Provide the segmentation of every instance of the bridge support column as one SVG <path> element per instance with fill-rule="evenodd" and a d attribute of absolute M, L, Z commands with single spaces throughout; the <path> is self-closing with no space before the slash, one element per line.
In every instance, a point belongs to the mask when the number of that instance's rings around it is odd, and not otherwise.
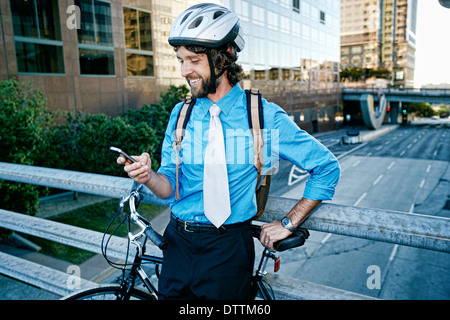
<path fill-rule="evenodd" d="M 389 102 L 390 106 L 390 115 L 389 113 L 390 123 L 393 124 L 398 124 L 399 105 L 399 102 Z"/>

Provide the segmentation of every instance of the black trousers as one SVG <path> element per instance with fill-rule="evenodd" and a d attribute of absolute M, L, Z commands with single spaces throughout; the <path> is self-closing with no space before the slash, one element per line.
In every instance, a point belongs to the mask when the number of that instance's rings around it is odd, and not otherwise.
<path fill-rule="evenodd" d="M 163 251 L 163 263 L 159 283 L 159 299 L 163 300 L 176 299 L 183 299 L 187 300 L 202 299 L 220 300 L 229 299 L 250 299 L 250 293 L 255 253 L 251 230 L 250 223 L 244 223 L 234 228 L 227 230 L 193 232 L 185 231 L 183 227 L 175 225 L 171 220 L 165 231 L 164 235 L 168 242 L 168 248 Z"/>

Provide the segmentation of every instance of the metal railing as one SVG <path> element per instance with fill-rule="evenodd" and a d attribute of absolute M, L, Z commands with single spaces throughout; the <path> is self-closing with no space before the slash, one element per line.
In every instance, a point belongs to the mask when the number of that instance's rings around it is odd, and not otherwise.
<path fill-rule="evenodd" d="M 302 225 L 311 230 L 337 234 L 445 252 L 450 252 L 450 219 L 446 218 L 378 209 L 364 208 L 327 203 L 323 203 Z M 117 198 L 128 193 L 133 184 L 132 179 L 95 174 L 7 163 L 0 163 L 0 179 L 8 180 Z M 0 226 L 9 229 L 45 238 L 94 252 L 100 253 L 100 245 L 101 233 L 62 224 L 39 218 L 24 215 L 0 209 Z M 295 279 L 288 279 L 272 275 L 268 277 L 273 283 L 277 296 L 292 299 L 309 299 L 329 297 L 339 299 L 364 299 L 369 297 Z M 270 196 L 266 210 L 259 220 L 265 222 L 279 220 L 288 213 L 298 200 Z M 123 259 L 125 252 L 125 242 L 117 238 L 110 246 L 115 251 L 111 255 Z M 168 203 L 158 198 L 145 188 L 144 202 L 167 206 Z M 10 275 L 14 272 L 14 268 L 4 267 L 5 261 L 2 257 L 0 265 L 0 272 Z M 29 277 L 17 278 L 39 286 L 40 279 Z M 60 284 L 54 291 L 62 295 L 65 291 L 64 284 Z M 95 285 L 87 282 L 83 285 L 90 286 Z M 54 280 L 61 282 L 61 274 L 58 274 L 59 280 Z M 156 247 L 148 249 L 157 251 Z M 306 285 L 309 290 L 304 290 Z"/>

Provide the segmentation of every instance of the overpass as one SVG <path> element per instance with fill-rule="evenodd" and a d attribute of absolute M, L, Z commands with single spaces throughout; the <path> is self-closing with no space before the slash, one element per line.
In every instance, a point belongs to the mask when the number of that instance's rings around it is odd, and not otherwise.
<path fill-rule="evenodd" d="M 344 88 L 342 94 L 342 98 L 344 105 L 350 103 L 359 103 L 364 123 L 369 129 L 378 129 L 382 124 L 386 116 L 386 112 L 389 106 L 390 111 L 389 116 L 391 123 L 397 123 L 398 116 L 400 107 L 407 109 L 408 103 L 439 103 L 450 104 L 450 89 L 433 89 L 401 88 L 387 87 L 389 88 L 365 87 L 360 87 L 356 88 Z"/>
<path fill-rule="evenodd" d="M 386 210 L 342 205 L 330 203 L 322 203 L 302 226 L 311 230 L 403 245 L 450 253 L 450 218 Z M 0 180 L 7 180 L 87 193 L 115 198 L 120 198 L 130 192 L 133 181 L 128 178 L 110 176 L 65 170 L 24 165 L 0 162 Z M 0 227 L 46 239 L 96 253 L 101 253 L 102 233 L 73 226 L 45 219 L 5 210 L 0 207 Z M 0 252 L 0 274 L 22 281 L 61 296 L 65 296 L 77 289 L 67 285 L 73 279 L 73 275 L 14 256 Z M 294 278 L 268 273 L 266 280 L 271 284 L 277 299 L 318 299 L 322 300 L 335 299 L 374 299 L 372 297 Z M 270 196 L 266 209 L 258 220 L 262 223 L 281 220 L 299 200 Z M 129 250 L 126 239 L 114 236 L 109 246 L 110 250 L 108 254 L 111 258 L 123 259 L 129 253 L 129 260 L 133 259 L 133 250 Z M 155 196 L 145 188 L 143 202 L 165 206 L 169 204 Z M 98 284 L 79 277 L 79 290 L 98 286 Z M 155 246 L 149 243 L 146 249 L 149 254 L 161 255 L 161 251 Z"/>

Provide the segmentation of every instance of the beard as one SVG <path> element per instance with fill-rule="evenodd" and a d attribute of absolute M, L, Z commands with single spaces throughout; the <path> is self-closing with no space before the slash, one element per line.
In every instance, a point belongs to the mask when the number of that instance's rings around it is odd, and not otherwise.
<path fill-rule="evenodd" d="M 206 79 L 202 77 L 199 78 L 201 78 L 201 82 L 202 86 L 197 89 L 191 87 L 189 79 L 186 78 L 186 79 L 188 83 L 191 88 L 191 93 L 194 98 L 203 98 L 207 97 L 207 95 L 211 93 L 215 93 L 216 89 L 219 85 L 221 81 L 222 77 L 217 78 L 214 84 L 213 82 L 212 82 L 210 77 Z"/>

